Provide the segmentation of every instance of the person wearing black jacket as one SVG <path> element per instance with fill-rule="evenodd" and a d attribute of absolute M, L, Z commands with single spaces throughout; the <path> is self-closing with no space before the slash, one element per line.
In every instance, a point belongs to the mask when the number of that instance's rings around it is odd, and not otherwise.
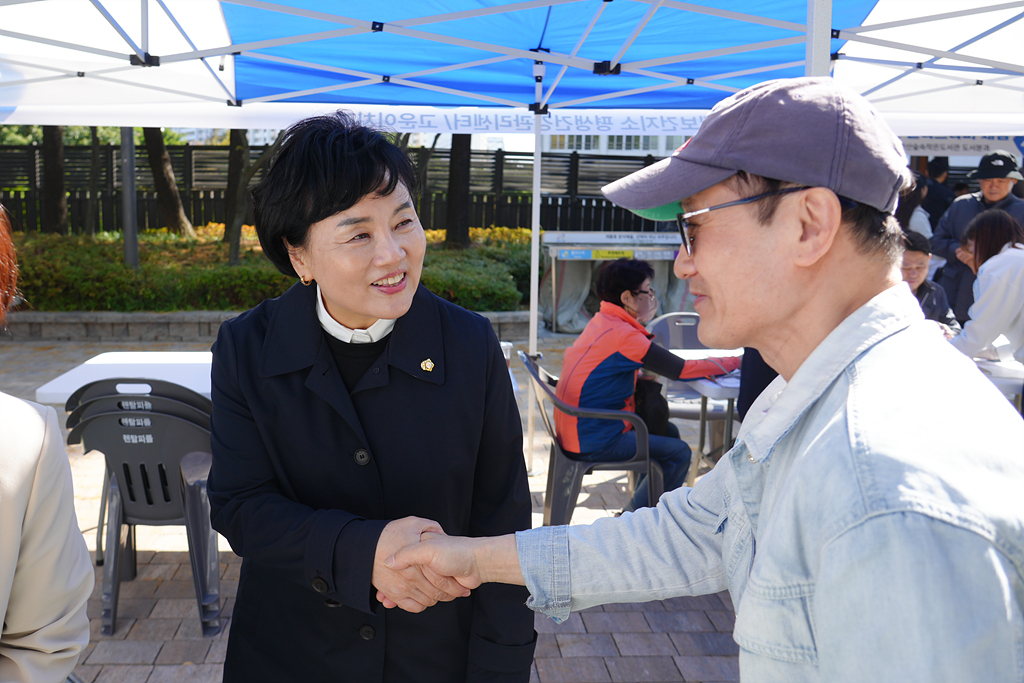
<path fill-rule="evenodd" d="M 944 289 L 957 320 L 963 325 L 969 317 L 969 309 L 974 300 L 973 291 L 974 275 L 970 268 L 961 261 L 957 254 L 964 231 L 973 218 L 987 209 L 1002 209 L 1020 223 L 1024 224 L 1024 201 L 1011 194 L 1012 186 L 1019 180 L 1024 179 L 1018 169 L 1016 156 L 1004 151 L 997 151 L 982 157 L 978 168 L 970 173 L 969 177 L 978 179 L 982 191 L 957 198 L 942 217 L 931 239 L 932 252 L 947 260 L 936 280 Z"/>
<path fill-rule="evenodd" d="M 946 326 L 951 334 L 957 334 L 961 328 L 950 307 L 943 289 L 927 278 L 931 253 L 929 239 L 922 234 L 912 231 L 905 231 L 903 238 L 904 252 L 902 266 L 902 275 L 921 306 L 926 319 L 941 323 Z"/>
<path fill-rule="evenodd" d="M 432 295 L 419 282 L 427 241 L 411 200 L 416 174 L 406 155 L 379 134 L 340 114 L 301 121 L 290 129 L 267 176 L 254 190 L 256 226 L 264 252 L 281 271 L 300 280 L 291 289 L 222 325 L 212 354 L 212 467 L 208 484 L 213 525 L 243 559 L 224 668 L 224 681 L 380 682 L 437 681 L 527 683 L 533 659 L 535 634 L 524 588 L 506 587 L 472 592 L 430 573 L 391 570 L 384 561 L 398 549 L 428 532 L 482 536 L 530 528 L 531 506 L 523 456 L 521 422 L 506 363 L 489 321 Z"/>

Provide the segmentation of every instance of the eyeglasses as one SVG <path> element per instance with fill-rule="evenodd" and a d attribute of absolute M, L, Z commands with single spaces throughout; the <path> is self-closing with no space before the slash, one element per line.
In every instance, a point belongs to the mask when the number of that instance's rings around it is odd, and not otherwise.
<path fill-rule="evenodd" d="M 656 289 L 653 287 L 649 287 L 648 290 L 638 290 L 634 292 L 635 297 L 642 294 L 648 296 L 652 299 L 656 299 L 657 295 Z"/>
<path fill-rule="evenodd" d="M 708 213 L 715 210 L 751 203 L 772 196 L 786 194 L 811 188 L 808 186 L 799 186 L 768 192 L 706 208 L 684 213 L 677 214 L 676 218 L 682 239 L 683 246 L 687 255 L 692 258 L 694 250 L 694 239 L 692 232 L 696 226 L 691 226 L 688 221 L 692 217 Z"/>

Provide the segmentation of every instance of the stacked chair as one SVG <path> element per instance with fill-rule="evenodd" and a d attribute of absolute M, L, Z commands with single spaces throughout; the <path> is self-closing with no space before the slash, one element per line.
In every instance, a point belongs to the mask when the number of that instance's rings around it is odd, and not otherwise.
<path fill-rule="evenodd" d="M 682 380 L 666 380 L 665 384 L 670 418 L 698 420 L 710 427 L 710 421 L 725 421 L 730 408 L 728 400 L 706 399 L 687 382 Z M 690 312 L 671 312 L 655 318 L 646 326 L 649 333 L 654 334 L 653 342 L 667 349 L 691 350 L 708 348 L 697 338 L 697 328 L 699 321 L 699 314 Z M 700 429 L 698 450 L 693 459 L 684 485 L 692 486 L 700 466 L 701 458 L 705 457 L 706 429 Z M 717 450 L 724 450 L 721 443 L 713 443 L 712 454 Z"/>
<path fill-rule="evenodd" d="M 527 370 L 535 390 L 535 395 L 545 427 L 551 439 L 547 484 L 544 501 L 543 524 L 547 526 L 566 524 L 570 521 L 580 493 L 583 477 L 590 472 L 600 470 L 629 470 L 631 486 L 635 482 L 634 475 L 639 472 L 646 473 L 649 479 L 648 495 L 649 505 L 655 505 L 664 491 L 663 473 L 658 463 L 649 458 L 648 431 L 644 421 L 633 412 L 603 409 L 585 409 L 570 405 L 557 398 L 553 390 L 557 385 L 558 378 L 552 375 L 539 366 L 537 361 L 522 351 L 518 351 L 519 356 Z M 602 462 L 590 462 L 575 460 L 567 456 L 557 439 L 552 417 L 548 412 L 546 403 L 550 403 L 553 408 L 572 416 L 622 421 L 628 421 L 636 432 L 637 450 L 633 457 L 625 461 Z"/>
<path fill-rule="evenodd" d="M 212 529 L 206 484 L 211 462 L 210 443 L 210 400 L 174 383 L 149 379 L 121 378 L 96 381 L 77 390 L 67 402 L 69 444 L 82 443 L 86 451 L 96 450 L 105 454 L 106 470 L 97 536 L 97 565 L 104 565 L 102 604 L 102 634 L 111 636 L 115 631 L 120 582 L 135 577 L 135 525 L 185 525 L 191 566 L 203 636 L 211 636 L 220 632 L 220 612 L 218 534 Z M 105 513 L 107 558 L 103 558 L 102 541 Z"/>

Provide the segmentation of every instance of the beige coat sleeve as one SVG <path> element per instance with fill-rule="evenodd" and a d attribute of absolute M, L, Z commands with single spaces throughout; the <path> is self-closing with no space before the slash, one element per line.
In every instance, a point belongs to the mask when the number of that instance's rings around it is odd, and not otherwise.
<path fill-rule="evenodd" d="M 94 571 L 74 510 L 71 472 L 55 410 L 0 394 L 0 605 L 5 613 L 0 637 L 0 682 L 62 682 L 76 665 L 79 655 L 89 640 L 89 623 L 85 608 L 94 584 Z"/>

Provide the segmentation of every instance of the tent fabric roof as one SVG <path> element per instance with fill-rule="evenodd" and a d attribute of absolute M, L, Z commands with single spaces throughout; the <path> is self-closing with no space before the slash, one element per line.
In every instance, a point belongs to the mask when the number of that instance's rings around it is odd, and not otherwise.
<path fill-rule="evenodd" d="M 170 126 L 279 127 L 302 116 L 343 106 L 469 107 L 525 113 L 539 100 L 550 110 L 706 110 L 728 94 L 759 81 L 804 74 L 809 6 L 831 10 L 833 75 L 869 97 L 900 134 L 1024 134 L 1024 73 L 1019 46 L 1024 43 L 1024 1 L 993 4 L 948 0 L 763 0 L 755 5 L 741 0 L 521 0 L 377 0 L 365 4 L 330 0 L 92 0 L 8 0 L 0 4 L 0 122 Z M 534 77 L 536 57 L 545 62 L 539 96 Z M 602 67 L 619 73 L 599 76 Z"/>

